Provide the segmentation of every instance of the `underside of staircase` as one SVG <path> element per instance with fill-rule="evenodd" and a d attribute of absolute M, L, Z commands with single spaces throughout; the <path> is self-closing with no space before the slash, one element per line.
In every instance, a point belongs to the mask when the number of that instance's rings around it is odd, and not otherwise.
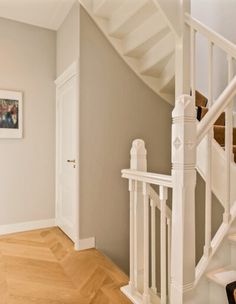
<path fill-rule="evenodd" d="M 166 18 L 160 7 L 158 7 L 158 2 L 153 0 L 137 0 L 133 1 L 121 0 L 117 1 L 101 0 L 92 1 L 84 0 L 80 0 L 82 5 L 93 19 L 118 53 L 129 66 L 136 74 L 145 83 L 156 93 L 170 104 L 174 105 L 175 95 L 175 38 Z"/>

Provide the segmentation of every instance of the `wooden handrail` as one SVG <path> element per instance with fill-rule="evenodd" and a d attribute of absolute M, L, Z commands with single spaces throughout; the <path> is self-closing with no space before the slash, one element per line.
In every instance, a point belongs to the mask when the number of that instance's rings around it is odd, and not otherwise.
<path fill-rule="evenodd" d="M 226 39 L 222 36 L 200 22 L 188 14 L 185 14 L 185 21 L 189 26 L 193 28 L 198 32 L 199 32 L 215 45 L 222 49 L 223 50 L 229 55 L 235 58 L 236 58 L 236 47 L 233 43 Z"/>
<path fill-rule="evenodd" d="M 197 128 L 197 144 L 201 142 L 201 141 L 209 131 L 212 127 L 217 119 L 226 108 L 232 101 L 233 98 L 236 94 L 236 75 L 233 79 L 225 89 L 214 103 L 207 113 L 198 125 Z"/>
<path fill-rule="evenodd" d="M 172 176 L 153 173 L 140 171 L 129 169 L 126 169 L 122 170 L 122 177 L 125 178 L 137 181 L 144 182 L 150 184 L 168 187 L 168 188 L 172 188 L 173 187 L 172 182 Z"/>

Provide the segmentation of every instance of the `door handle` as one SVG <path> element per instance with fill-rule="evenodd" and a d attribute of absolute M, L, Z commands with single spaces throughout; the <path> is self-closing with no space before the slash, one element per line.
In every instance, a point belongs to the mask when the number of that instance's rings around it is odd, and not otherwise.
<path fill-rule="evenodd" d="M 76 163 L 76 160 L 67 160 L 68 163 Z"/>

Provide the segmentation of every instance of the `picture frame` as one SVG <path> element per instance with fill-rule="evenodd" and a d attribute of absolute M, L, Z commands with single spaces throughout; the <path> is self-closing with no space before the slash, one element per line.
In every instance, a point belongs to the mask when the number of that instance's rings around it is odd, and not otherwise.
<path fill-rule="evenodd" d="M 0 91 L 0 139 L 19 139 L 23 137 L 23 96 L 22 92 L 15 91 L 1 90 Z"/>

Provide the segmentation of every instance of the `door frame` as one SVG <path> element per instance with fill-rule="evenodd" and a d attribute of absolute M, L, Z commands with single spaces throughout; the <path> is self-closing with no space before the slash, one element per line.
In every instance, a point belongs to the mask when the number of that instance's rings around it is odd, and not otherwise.
<path fill-rule="evenodd" d="M 56 148 L 55 155 L 56 153 L 55 162 L 56 160 L 55 169 L 55 178 L 56 176 L 55 183 L 55 222 L 57 226 L 58 220 L 57 222 L 58 216 L 58 202 L 59 180 L 59 145 L 58 147 L 59 141 L 59 108 L 58 103 L 59 101 L 58 96 L 58 92 L 59 88 L 71 79 L 71 78 L 75 77 L 76 79 L 75 84 L 76 82 L 75 92 L 76 90 L 76 102 L 75 107 L 76 111 L 75 116 L 75 121 L 76 129 L 74 133 L 76 142 L 76 154 L 75 158 L 76 162 L 76 167 L 75 180 L 76 184 L 75 193 L 76 206 L 75 211 L 76 209 L 75 216 L 75 227 L 76 231 L 75 236 L 75 249 L 78 250 L 79 242 L 79 213 L 80 207 L 79 209 L 80 204 L 79 199 L 79 142 L 80 144 L 79 135 L 80 133 L 79 130 L 80 100 L 79 89 L 79 60 L 77 60 L 71 64 L 55 81 L 56 89 Z"/>

